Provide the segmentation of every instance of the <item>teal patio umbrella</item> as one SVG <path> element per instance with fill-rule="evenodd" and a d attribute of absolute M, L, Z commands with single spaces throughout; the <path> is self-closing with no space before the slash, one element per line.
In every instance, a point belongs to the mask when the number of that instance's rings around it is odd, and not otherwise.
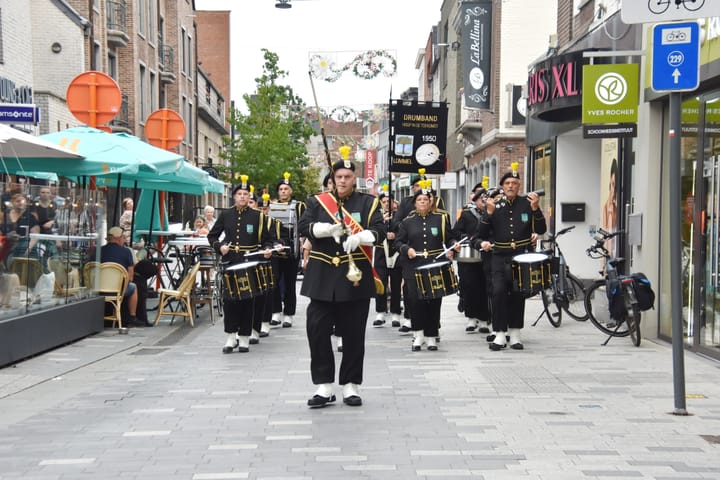
<path fill-rule="evenodd" d="M 112 134 L 89 127 L 74 127 L 62 131 L 41 135 L 40 138 L 49 142 L 63 147 L 84 157 L 81 161 L 46 162 L 41 166 L 33 166 L 32 170 L 53 172 L 66 177 L 94 176 L 120 173 L 125 174 L 132 174 L 140 172 L 159 174 L 175 172 L 184 160 L 179 154 L 155 147 L 131 135 L 123 134 Z"/>

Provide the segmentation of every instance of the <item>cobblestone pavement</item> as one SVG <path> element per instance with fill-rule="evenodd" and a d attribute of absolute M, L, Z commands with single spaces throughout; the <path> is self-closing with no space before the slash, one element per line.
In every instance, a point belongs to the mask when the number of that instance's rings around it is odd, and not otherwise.
<path fill-rule="evenodd" d="M 720 363 L 687 352 L 685 364 L 688 416 L 674 416 L 672 353 L 669 344 L 645 340 L 637 349 L 626 339 L 614 339 L 606 346 L 600 345 L 604 338 L 589 322 L 580 323 L 566 317 L 558 330 L 543 319 L 534 327 L 529 326 L 542 308 L 539 299 L 528 300 L 523 351 L 489 351 L 483 335 L 464 333 L 465 321 L 457 311 L 457 297 L 445 297 L 439 352 L 411 352 L 409 336 L 400 336 L 394 327 L 368 328 L 363 405 L 355 408 L 338 403 L 317 411 L 305 407 L 312 393 L 304 318 L 307 299 L 301 296 L 293 328 L 277 328 L 248 353 L 221 354 L 224 336 L 221 322 L 210 326 L 206 305 L 195 328 L 165 320 L 157 328 L 133 329 L 125 336 L 110 330 L 0 370 L 0 479 L 336 479 L 405 479 L 446 478 L 575 480 L 640 478 L 661 480 L 720 479 Z"/>

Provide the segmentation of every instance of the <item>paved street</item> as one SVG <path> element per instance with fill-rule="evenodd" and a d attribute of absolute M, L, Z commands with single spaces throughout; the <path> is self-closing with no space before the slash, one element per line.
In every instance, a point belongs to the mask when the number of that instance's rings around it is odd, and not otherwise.
<path fill-rule="evenodd" d="M 523 351 L 490 352 L 481 334 L 466 335 L 455 295 L 445 299 L 439 352 L 411 352 L 409 336 L 400 336 L 394 328 L 368 328 L 363 405 L 355 408 L 338 403 L 325 409 L 309 410 L 305 403 L 312 394 L 304 314 L 307 300 L 302 296 L 293 328 L 277 328 L 248 354 L 222 355 L 222 324 L 210 325 L 206 305 L 194 329 L 179 320 L 171 327 L 166 317 L 157 328 L 133 329 L 125 336 L 111 330 L 0 370 L 0 479 L 336 479 L 401 479 L 448 478 L 573 480 L 590 478 L 679 480 L 720 478 L 720 363 L 686 353 L 687 403 L 690 416 L 674 416 L 671 346 L 643 340 L 641 348 L 632 347 L 629 339 L 613 339 L 605 348 L 599 344 L 605 339 L 589 324 L 566 318 L 557 330 L 545 320 L 530 328 L 542 302 L 529 300 Z"/>

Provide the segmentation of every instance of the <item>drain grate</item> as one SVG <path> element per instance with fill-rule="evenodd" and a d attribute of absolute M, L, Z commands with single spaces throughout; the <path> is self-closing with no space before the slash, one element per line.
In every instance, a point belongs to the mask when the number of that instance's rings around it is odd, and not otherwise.
<path fill-rule="evenodd" d="M 720 435 L 700 435 L 701 437 L 709 443 L 714 444 L 720 444 Z"/>
<path fill-rule="evenodd" d="M 160 348 L 143 348 L 139 349 L 134 352 L 131 353 L 131 355 L 156 355 L 162 353 L 170 348 L 166 347 L 162 347 Z"/>

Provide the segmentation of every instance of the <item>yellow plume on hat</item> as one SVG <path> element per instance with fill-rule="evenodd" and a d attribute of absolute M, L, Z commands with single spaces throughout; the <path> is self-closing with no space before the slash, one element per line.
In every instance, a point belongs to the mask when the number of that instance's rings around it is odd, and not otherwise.
<path fill-rule="evenodd" d="M 511 165 L 511 169 L 513 173 L 513 175 L 517 175 L 518 173 L 519 163 L 517 162 L 512 162 Z"/>
<path fill-rule="evenodd" d="M 385 192 L 388 192 L 389 188 L 389 185 L 388 184 L 384 184 L 381 186 L 381 190 Z"/>
<path fill-rule="evenodd" d="M 239 173 L 241 172 L 235 172 L 234 176 L 235 180 L 239 179 L 241 174 Z"/>
<path fill-rule="evenodd" d="M 253 194 L 255 189 L 254 185 L 250 185 L 250 189 L 249 190 L 251 195 Z"/>
<path fill-rule="evenodd" d="M 262 199 L 264 203 L 267 203 L 269 201 L 270 197 L 271 196 L 267 193 L 263 193 L 262 195 Z"/>
<path fill-rule="evenodd" d="M 343 160 L 348 160 L 349 158 L 350 153 L 352 149 L 351 147 L 347 145 L 342 145 L 338 150 Z"/>
<path fill-rule="evenodd" d="M 418 174 L 422 177 L 424 177 L 426 172 L 426 170 L 425 168 L 422 168 L 418 169 Z"/>
<path fill-rule="evenodd" d="M 288 183 L 291 176 L 292 175 L 288 172 L 284 172 L 283 175 L 286 184 L 287 183 Z"/>
<path fill-rule="evenodd" d="M 489 177 L 487 176 L 483 176 L 481 184 L 483 188 L 487 189 L 489 186 Z"/>
<path fill-rule="evenodd" d="M 246 184 L 249 178 L 249 176 L 244 174 L 242 175 L 240 175 L 241 182 L 244 184 Z"/>

